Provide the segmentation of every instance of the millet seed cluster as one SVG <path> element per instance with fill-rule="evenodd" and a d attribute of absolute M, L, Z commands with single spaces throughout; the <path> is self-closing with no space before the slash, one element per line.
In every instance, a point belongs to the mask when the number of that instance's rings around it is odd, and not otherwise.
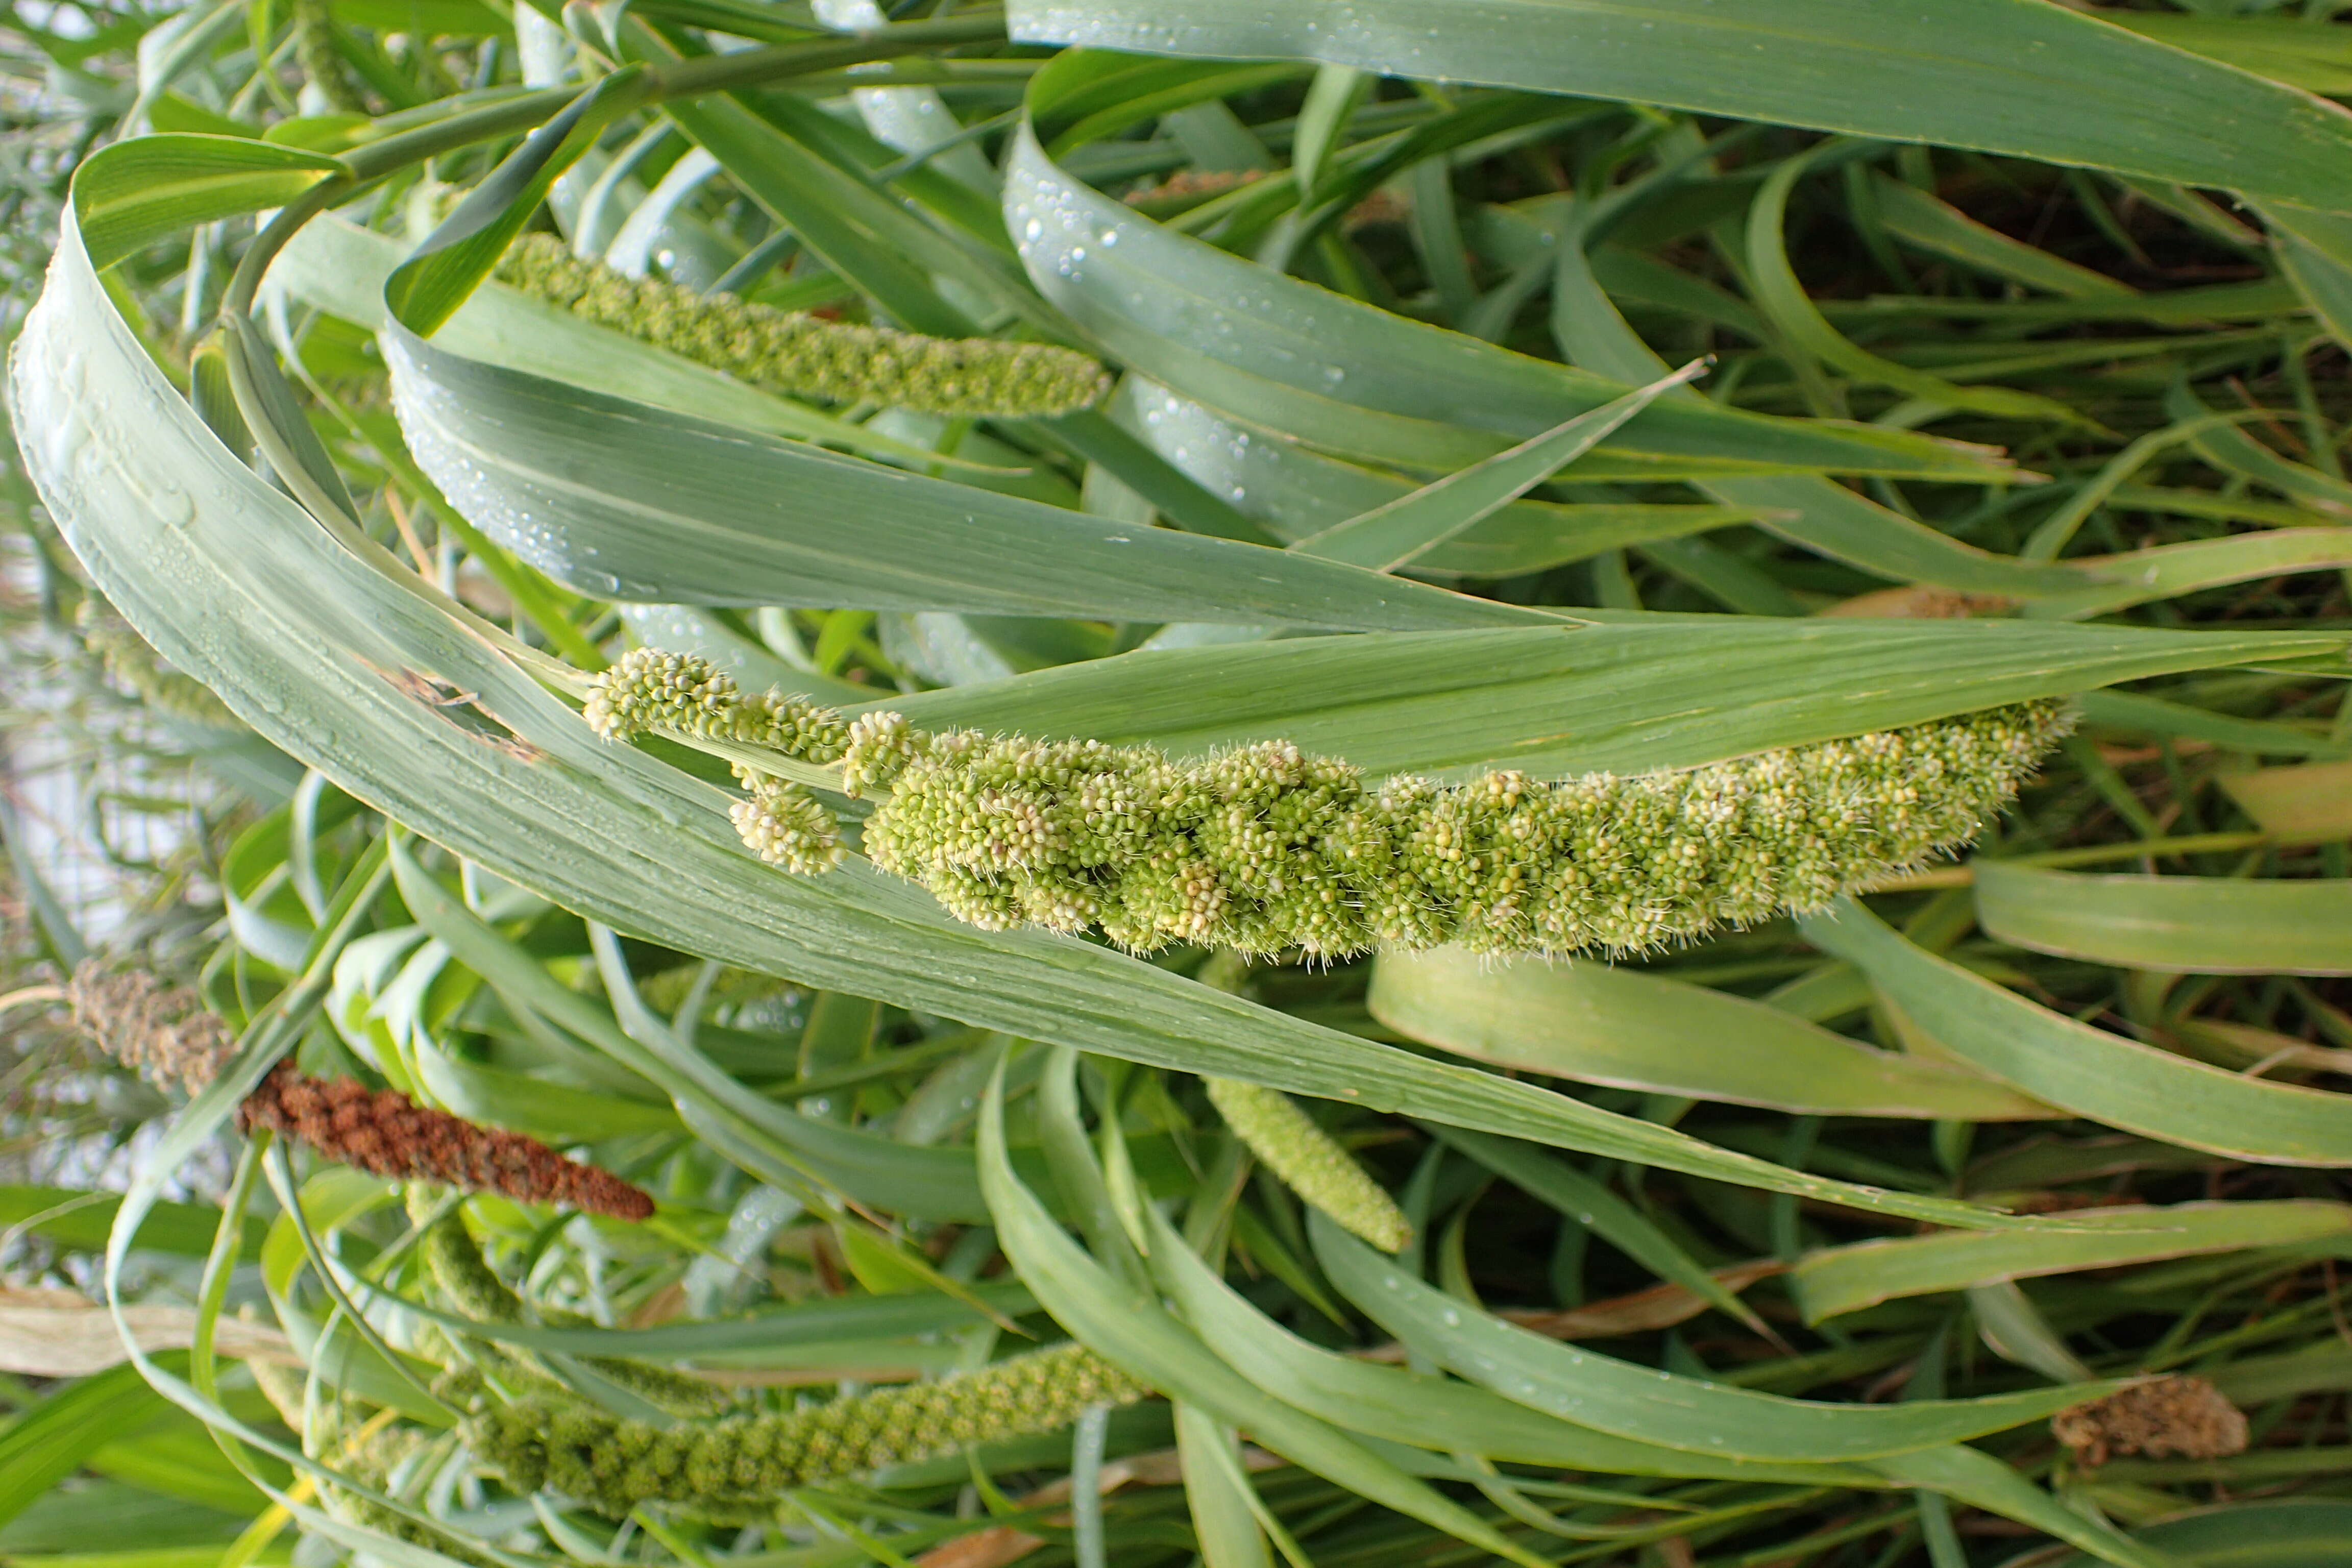
<path fill-rule="evenodd" d="M 467 1444 L 519 1493 L 550 1486 L 620 1518 L 640 1502 L 657 1499 L 707 1510 L 766 1505 L 790 1488 L 959 1451 L 971 1445 L 1057 1430 L 1091 1407 L 1131 1404 L 1151 1390 L 1085 1348 L 1073 1343 L 1013 1357 L 947 1380 L 885 1389 L 785 1414 L 748 1416 L 667 1429 L 567 1403 L 530 1398 L 485 1410 L 467 1423 Z"/>
<path fill-rule="evenodd" d="M 1178 942 L 1260 955 L 1296 950 L 1316 959 L 1457 942 L 1487 953 L 1632 952 L 1807 909 L 1966 843 L 2073 726 L 2066 704 L 2046 700 L 1680 771 L 1546 781 L 1495 771 L 1456 786 L 1405 775 L 1373 783 L 1359 768 L 1277 740 L 1186 761 L 1147 747 L 921 731 L 891 711 L 845 718 L 794 697 L 745 697 L 724 673 L 693 656 L 640 648 L 596 679 L 586 716 L 608 738 L 647 732 L 764 748 L 806 763 L 840 765 L 847 794 L 882 797 L 864 826 L 862 849 L 877 866 L 920 883 L 953 915 L 988 931 L 1033 925 L 1069 933 L 1093 929 L 1129 951 L 1152 952 Z M 827 869 L 842 854 L 832 815 L 803 789 L 737 762 L 752 794 L 734 813 L 739 832 L 763 858 L 795 872 Z"/>
<path fill-rule="evenodd" d="M 1110 377 L 1092 357 L 1059 346 L 985 339 L 944 339 L 787 312 L 722 293 L 709 295 L 658 279 L 632 278 L 597 261 L 578 257 L 551 234 L 527 235 L 500 260 L 499 279 L 578 316 L 757 385 L 842 402 L 868 401 L 914 411 L 952 416 L 1055 416 L 1090 406 L 1108 392 Z"/>

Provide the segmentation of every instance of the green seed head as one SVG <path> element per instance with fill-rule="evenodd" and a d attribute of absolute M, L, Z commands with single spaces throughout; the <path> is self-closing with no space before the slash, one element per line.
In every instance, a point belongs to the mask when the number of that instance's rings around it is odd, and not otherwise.
<path fill-rule="evenodd" d="M 854 798 L 888 788 L 914 760 L 929 738 L 911 729 L 902 715 L 893 711 L 862 713 L 850 721 L 843 761 L 845 790 Z"/>
<path fill-rule="evenodd" d="M 537 1397 L 485 1412 L 469 1421 L 465 1435 L 478 1457 L 520 1492 L 551 1487 L 619 1518 L 641 1502 L 658 1500 L 726 1516 L 762 1505 L 795 1487 L 954 1452 L 967 1446 L 1057 1430 L 1094 1405 L 1129 1404 L 1149 1394 L 1147 1387 L 1081 1346 L 1071 1344 L 1015 1357 L 947 1380 L 886 1389 L 789 1413 L 663 1428 Z"/>
<path fill-rule="evenodd" d="M 698 734 L 729 723 L 740 696 L 730 677 L 696 656 L 647 648 L 632 649 L 593 679 L 583 712 L 591 726 L 604 739 L 624 740 L 654 731 Z"/>
<path fill-rule="evenodd" d="M 704 296 L 673 283 L 631 278 L 572 253 L 554 236 L 524 236 L 499 264 L 501 279 L 581 317 L 758 385 L 841 402 L 864 401 L 947 416 L 1055 416 L 1091 406 L 1108 391 L 1109 376 L 1093 358 L 1062 347 L 983 339 L 941 339 L 784 312 L 723 294 Z"/>
<path fill-rule="evenodd" d="M 2063 705 L 2046 701 L 1673 773 L 1545 781 L 1500 771 L 1450 787 L 1404 776 L 1369 789 L 1359 769 L 1275 742 L 1180 764 L 1148 748 L 892 731 L 890 766 L 870 771 L 889 791 L 866 826 L 864 845 L 877 865 L 925 884 L 952 913 L 991 930 L 1028 923 L 1067 931 L 1091 928 L 1138 952 L 1183 942 L 1261 955 L 1293 950 L 1312 958 L 1457 942 L 1485 952 L 1638 952 L 1808 908 L 1966 842 L 2072 725 Z"/>
<path fill-rule="evenodd" d="M 583 714 L 602 737 L 620 740 L 648 732 L 756 746 L 816 763 L 838 762 L 849 739 L 849 727 L 836 712 L 798 697 L 774 692 L 747 697 L 725 672 L 698 656 L 638 647 L 593 679 Z"/>
<path fill-rule="evenodd" d="M 831 870 L 845 858 L 836 820 L 822 803 L 795 784 L 761 775 L 739 766 L 737 775 L 745 782 L 750 794 L 731 808 L 731 819 L 745 845 L 767 862 L 794 873 L 812 874 Z"/>
<path fill-rule="evenodd" d="M 1301 1199 L 1350 1232 L 1387 1252 L 1398 1252 L 1412 1239 L 1412 1227 L 1402 1211 L 1343 1148 L 1289 1098 L 1264 1086 L 1213 1077 L 1205 1079 L 1210 1099 L 1237 1137 Z"/>
<path fill-rule="evenodd" d="M 639 649 L 599 679 L 587 717 L 610 735 L 651 729 L 752 744 L 841 766 L 847 794 L 882 797 L 862 829 L 862 848 L 876 866 L 922 884 L 954 916 L 990 931 L 1033 926 L 1071 933 L 1094 931 L 1137 952 L 1181 942 L 1261 956 L 1294 951 L 1314 960 L 1453 942 L 1493 953 L 1638 952 L 1807 909 L 1965 844 L 2073 726 L 2071 710 L 2049 700 L 1670 773 L 1545 781 L 1502 770 L 1452 786 L 1403 775 L 1370 785 L 1358 767 L 1274 741 L 1181 763 L 1149 747 L 918 731 L 894 711 L 843 718 L 793 697 L 745 698 L 705 660 Z M 830 815 L 815 801 L 762 781 L 735 814 L 747 844 L 788 869 L 823 870 L 840 859 Z"/>
<path fill-rule="evenodd" d="M 452 1213 L 427 1227 L 419 1247 L 427 1271 L 453 1310 L 474 1321 L 488 1324 L 523 1323 L 527 1318 L 520 1300 L 492 1269 L 459 1216 Z"/>
<path fill-rule="evenodd" d="M 536 1319 L 552 1328 L 593 1327 L 591 1319 L 554 1309 L 529 1310 L 492 1268 L 459 1216 L 452 1213 L 427 1227 L 419 1247 L 427 1272 L 451 1310 L 482 1324 L 522 1324 Z M 676 1370 L 622 1358 L 589 1357 L 584 1363 L 599 1374 L 628 1389 L 662 1408 L 682 1415 L 706 1415 L 724 1408 L 730 1400 L 723 1388 Z M 558 1393 L 562 1386 L 530 1358 L 469 1336 L 464 1340 L 467 1356 L 510 1387 Z M 409 1203 L 412 1217 L 421 1217 L 431 1203 L 420 1184 L 412 1188 Z"/>
<path fill-rule="evenodd" d="M 316 89 L 334 111 L 365 115 L 368 106 L 337 46 L 329 0 L 294 0 L 290 13 L 298 65 L 307 83 Z"/>
<path fill-rule="evenodd" d="M 852 728 L 836 712 L 793 695 L 743 695 L 727 674 L 696 656 L 643 648 L 632 650 L 593 680 L 583 714 L 598 734 L 619 741 L 646 733 L 761 748 L 790 758 L 823 764 L 841 761 L 852 739 Z M 733 770 L 749 793 L 731 808 L 731 818 L 743 842 L 764 860 L 794 873 L 812 874 L 835 868 L 843 858 L 838 824 L 824 805 L 801 788 L 739 761 Z"/>

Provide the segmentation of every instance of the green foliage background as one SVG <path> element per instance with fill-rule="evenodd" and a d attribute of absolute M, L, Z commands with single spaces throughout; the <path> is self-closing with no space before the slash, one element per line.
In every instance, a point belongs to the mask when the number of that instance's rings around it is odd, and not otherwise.
<path fill-rule="evenodd" d="M 14 1413 L 0 1429 L 0 1561 L 69 1564 L 434 1563 L 1423 1564 L 2335 1563 L 2352 1549 L 2352 1330 L 2338 1289 L 2352 1160 L 2352 39 L 2328 3 L 2086 10 L 2040 1 L 1024 0 L 1005 9 L 683 0 L 541 8 L 477 0 L 10 9 L 11 510 L 28 542 L 11 624 L 93 702 L 151 710 L 140 744 L 206 782 L 141 919 L 84 932 L 11 816 L 15 1139 L 152 1127 L 127 1194 L 0 1187 L 12 1270 L 105 1303 L 0 1297 Z M 1386 774 L 1675 769 L 2053 695 L 2077 700 L 2084 727 L 1973 855 L 1815 914 L 1622 963 L 1494 963 L 1455 952 L 1262 965 L 969 928 L 867 864 L 793 879 L 740 849 L 714 760 L 667 742 L 604 743 L 578 716 L 588 676 L 636 644 L 698 651 L 739 679 L 918 722 L 1205 750 L 1279 736 Z M 681 1371 L 751 1412 L 954 1373 L 1070 1337 L 1167 1398 L 720 1510 L 512 1494 L 466 1445 L 446 1366 L 515 1370 L 583 1407 L 655 1423 Z M 1081 349 L 1118 376 L 1106 404 L 1063 418 L 957 418 L 783 396 L 556 310 L 489 277 L 525 229 L 627 272 L 830 318 Z M 285 1053 L 582 1152 L 656 1193 L 642 1227 L 479 1198 L 418 1208 L 388 1184 L 254 1143 L 208 1203 L 159 1200 Z M 171 1110 L 68 1040 L 54 989 L 97 939 L 101 959 L 185 975 L 242 1035 L 224 1079 Z M 1415 1236 L 1388 1259 L 1307 1209 L 1229 1133 L 1203 1076 L 1289 1091 L 1391 1192 Z M 2042 1417 L 2140 1372 L 2200 1373 L 2250 1416 L 2245 1453 L 2076 1463 Z M 425 1264 L 421 1227 L 456 1213 L 524 1306 L 488 1323 Z M 102 1371 L 66 1355 L 137 1321 L 150 1351 Z M 1705 355 L 1709 374 L 1612 426 L 1627 395 Z M 102 597 L 162 658 L 89 630 Z"/>

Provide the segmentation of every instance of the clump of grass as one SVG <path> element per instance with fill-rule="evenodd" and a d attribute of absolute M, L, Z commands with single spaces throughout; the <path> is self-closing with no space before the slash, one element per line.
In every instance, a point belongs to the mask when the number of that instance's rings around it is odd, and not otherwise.
<path fill-rule="evenodd" d="M 159 1087 L 199 1090 L 254 1029 L 289 1051 L 243 1114 L 286 1135 L 296 1169 L 256 1271 L 194 1205 L 144 1216 L 121 1293 L 251 1314 L 257 1379 L 318 1460 L 326 1521 L 475 1561 L 856 1554 L 879 1561 L 1421 1563 L 1459 1555 L 1890 1568 L 2068 1545 L 2137 1568 L 2189 1511 L 2298 1498 L 2259 1525 L 2345 1540 L 2334 1267 L 2301 1243 L 2115 1260 L 2029 1230 L 2045 1268 L 1997 1289 L 1957 1262 L 1927 1290 L 1876 1214 L 1974 1196 L 2029 1215 L 2187 1202 L 2325 1231 L 2352 1012 L 2328 919 L 2168 927 L 2111 915 L 2149 876 L 2239 905 L 2346 881 L 2347 374 L 2327 158 L 2341 118 L 2235 69 L 2200 79 L 2242 113 L 2165 112 L 2193 57 L 2138 53 L 2130 167 L 2104 170 L 2068 99 L 1948 149 L 1897 123 L 1845 142 L 1743 117 L 1808 40 L 1783 31 L 1721 81 L 1683 68 L 1706 16 L 1661 17 L 1609 59 L 1675 68 L 1705 113 L 1478 83 L 1557 68 L 1542 16 L 1496 45 L 1466 13 L 1360 73 L 1003 47 L 986 10 L 744 49 L 751 16 L 430 12 L 469 36 L 380 35 L 358 8 L 299 0 L 225 32 L 126 46 L 159 12 L 0 58 L 24 96 L 73 84 L 11 137 L 0 270 L 29 300 L 37 236 L 68 212 L 109 261 L 79 289 L 78 415 L 37 395 L 23 446 L 56 516 L 0 485 L 0 512 L 36 546 L 0 573 L 0 613 L 32 651 L 207 734 L 200 757 L 251 797 L 231 826 L 152 868 L 174 891 L 85 942 L 38 880 L 57 794 L 10 796 L 5 1006 L 70 1010 Z M 1862 1405 L 2189 1366 L 1957 1455 L 2024 1479 L 1805 1467 L 1799 1422 L 1706 1434 L 1611 1412 L 1640 1451 L 1600 1447 L 1580 1384 L 1538 1334 L 1708 1387 Z M 415 384 L 386 383 L 356 238 L 271 258 L 256 214 L 148 236 L 211 157 L 273 205 L 315 199 L 416 259 L 395 291 L 457 294 L 519 228 L 492 291 Z M 1479 462 L 1672 359 L 1719 366 L 1564 469 Z M 0 1170 L 0 1243 L 83 1285 L 100 1237 L 53 1167 Z M 1933 1005 L 1811 948 L 1784 918 L 1851 892 L 1946 983 Z M 2093 58 L 2165 13 L 2006 6 L 1973 17 L 2014 61 Z M 2115 1066 L 2027 1090 L 1973 1079 L 1994 1016 Z M 265 474 L 149 475 L 139 459 L 179 415 L 151 365 Z M 1199 584 L 1231 574 L 1218 630 L 1146 624 L 1158 590 L 1076 507 Z M 244 1495 L 146 1431 L 92 1456 L 114 1485 Z M 2279 1126 L 2144 1128 L 2152 1083 L 2284 1101 Z M 158 1097 L 27 1063 L 13 1076 L 128 1142 Z M 137 100 L 158 127 L 253 133 L 133 144 L 71 205 L 60 177 Z M 1948 55 L 1949 105 L 1833 76 L 1843 114 L 1928 109 L 1966 139 L 1973 56 Z M 1432 1314 L 1408 1335 L 1318 1215 L 1379 1247 Z M 1408 626 L 1528 626 L 1561 615 L 1542 668 Z M 1417 532 L 1329 603 L 1336 525 Z M 492 174 L 558 79 L 604 90 Z M 1275 690 L 1213 657 L 1227 636 L 1311 680 Z M 595 416 L 606 443 L 544 463 L 530 431 Z M 2052 871 L 2042 895 L 1944 857 L 1968 847 Z M 68 538 L 153 637 L 152 647 L 74 579 Z M 186 1384 L 246 1426 L 265 1418 L 195 1357 Z M 276 481 L 319 510 L 341 553 L 313 555 Z M 1700 664 L 1727 611 L 1758 668 Z M 2342 85 L 2265 32 L 2259 68 Z M 2264 20 L 2212 15 L 2170 35 L 2206 48 Z M 1524 759 L 1599 752 L 1620 772 L 1557 777 Z M 590 746 L 548 690 L 643 755 Z M 2134 672 L 2132 692 L 2018 702 Z M 746 403 L 648 346 L 770 394 Z M 18 1113 L 0 1158 L 60 1125 Z M 1003 1207 L 1008 1169 L 1050 1213 Z"/>

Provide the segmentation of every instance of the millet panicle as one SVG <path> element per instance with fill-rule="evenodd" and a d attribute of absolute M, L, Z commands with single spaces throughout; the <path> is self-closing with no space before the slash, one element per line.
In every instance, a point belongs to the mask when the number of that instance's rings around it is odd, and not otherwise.
<path fill-rule="evenodd" d="M 1401 1208 L 1339 1142 L 1290 1098 L 1272 1089 L 1239 1080 L 1210 1077 L 1205 1079 L 1209 1098 L 1235 1136 L 1299 1198 L 1358 1237 L 1389 1253 L 1397 1253 L 1412 1239 L 1412 1226 Z"/>
<path fill-rule="evenodd" d="M 583 319 L 758 385 L 842 402 L 869 401 L 918 412 L 970 416 L 1052 417 L 1089 407 L 1108 394 L 1110 378 L 1100 364 L 1087 354 L 1054 345 L 985 339 L 945 339 L 782 311 L 722 293 L 708 295 L 660 279 L 633 278 L 594 260 L 577 257 L 554 235 L 525 235 L 499 264 L 499 279 Z"/>
<path fill-rule="evenodd" d="M 85 599 L 77 616 L 77 627 L 85 648 L 97 658 L 106 673 L 155 713 L 218 729 L 237 730 L 245 726 L 214 691 L 185 673 L 164 668 L 155 650 L 120 616 L 93 595 Z"/>
<path fill-rule="evenodd" d="M 210 1083 L 234 1052 L 234 1041 L 220 1018 L 205 1008 L 200 995 L 190 986 L 169 986 L 147 971 L 113 971 L 101 960 L 91 958 L 79 965 L 65 987 L 65 997 L 77 1026 L 97 1047 L 161 1087 L 179 1087 L 193 1095 Z"/>
<path fill-rule="evenodd" d="M 881 796 L 862 829 L 862 849 L 876 866 L 920 883 L 953 915 L 983 929 L 1095 930 L 1126 950 L 1150 952 L 1176 942 L 1261 955 L 1297 951 L 1315 959 L 1456 942 L 1487 953 L 1637 952 L 1829 901 L 1967 843 L 2074 725 L 2072 709 L 2050 699 L 1672 772 L 1546 781 L 1503 770 L 1451 785 L 1407 775 L 1372 782 L 1356 766 L 1276 740 L 1181 761 L 1150 747 L 919 731 L 892 711 L 842 718 L 796 698 L 744 696 L 725 675 L 694 656 L 639 648 L 594 681 L 586 715 L 608 739 L 648 731 L 761 747 L 807 763 L 839 763 L 846 794 Z M 748 842 L 776 864 L 819 870 L 839 858 L 829 814 L 806 793 L 772 787 L 749 768 L 755 793 L 736 816 Z"/>
<path fill-rule="evenodd" d="M 467 1421 L 465 1435 L 475 1454 L 520 1492 L 549 1487 L 620 1518 L 641 1502 L 656 1500 L 723 1514 L 757 1508 L 793 1488 L 958 1451 L 968 1446 L 1057 1430 L 1094 1406 L 1128 1405 L 1149 1395 L 1150 1389 L 1080 1345 L 1072 1343 L 1013 1357 L 948 1379 L 887 1388 L 794 1411 L 664 1428 L 565 1402 L 529 1398 L 486 1410 Z"/>
<path fill-rule="evenodd" d="M 297 62 L 305 80 L 335 113 L 367 114 L 367 103 L 338 47 L 330 0 L 292 0 L 290 19 Z"/>
<path fill-rule="evenodd" d="M 620 1219 L 643 1220 L 655 1211 L 651 1196 L 607 1171 L 567 1160 L 559 1152 L 527 1135 L 479 1125 L 415 1102 L 394 1089 L 372 1089 L 356 1079 L 323 1079 L 305 1075 L 290 1058 L 279 1060 L 238 1106 L 239 1130 L 264 1127 L 305 1144 L 323 1158 L 396 1180 L 445 1183 L 472 1191 L 498 1191 L 523 1202 L 562 1204 Z M 94 958 L 79 967 L 63 991 L 78 1026 L 99 1048 L 157 1083 L 197 1094 L 211 1084 L 236 1052 L 236 1041 L 192 987 L 169 986 L 144 971 L 116 972 Z"/>
<path fill-rule="evenodd" d="M 654 1214 L 654 1200 L 645 1191 L 598 1167 L 569 1161 L 552 1148 L 526 1135 L 482 1126 L 416 1103 L 392 1089 L 373 1089 L 355 1079 L 320 1079 L 301 1074 L 289 1058 L 278 1063 L 241 1105 L 237 1121 L 244 1131 L 263 1126 L 303 1142 L 326 1158 L 391 1180 L 436 1182 L 479 1192 L 498 1191 L 520 1202 L 563 1205 L 619 1219 L 641 1221 Z"/>

